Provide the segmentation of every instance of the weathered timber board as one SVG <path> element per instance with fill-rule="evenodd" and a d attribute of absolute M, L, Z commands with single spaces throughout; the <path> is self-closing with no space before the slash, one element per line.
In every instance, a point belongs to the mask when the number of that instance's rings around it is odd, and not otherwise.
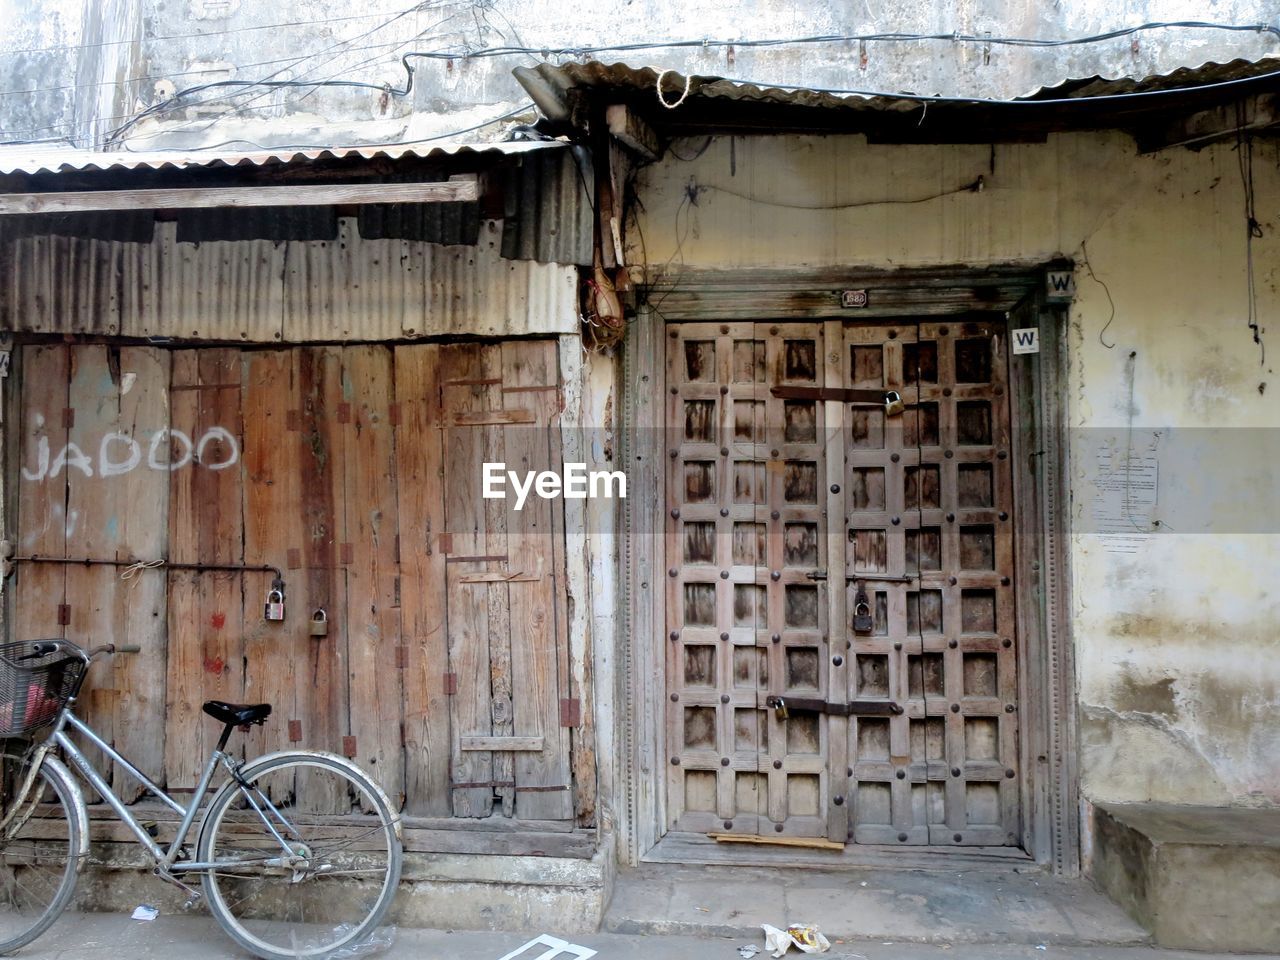
<path fill-rule="evenodd" d="M 443 488 L 444 482 L 438 345 L 414 345 L 395 348 L 395 397 L 398 413 L 395 432 L 401 575 L 401 617 L 404 647 L 405 812 L 410 814 L 444 816 L 452 810 L 449 788 L 450 736 L 449 702 L 443 677 L 448 670 L 446 615 L 446 557 L 441 541 L 445 533 Z"/>
<path fill-rule="evenodd" d="M 357 762 L 373 773 L 397 810 L 402 807 L 404 794 L 404 753 L 400 732 L 404 714 L 401 648 L 401 616 L 397 596 L 398 565 L 395 437 L 389 414 L 394 389 L 392 352 L 383 346 L 348 347 L 343 351 L 342 396 L 350 411 L 345 428 L 345 455 L 346 542 L 351 543 L 351 562 L 346 565 L 350 732 L 355 741 Z"/>

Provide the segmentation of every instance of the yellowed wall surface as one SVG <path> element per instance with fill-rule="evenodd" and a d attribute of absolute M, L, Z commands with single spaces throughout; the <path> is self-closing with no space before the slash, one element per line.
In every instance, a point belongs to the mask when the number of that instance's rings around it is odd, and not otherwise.
<path fill-rule="evenodd" d="M 1142 157 L 1121 134 L 1069 134 L 1028 146 L 868 146 L 861 137 L 717 138 L 694 160 L 668 160 L 641 172 L 639 228 L 629 231 L 631 261 L 672 267 L 826 266 L 883 267 L 1042 261 L 1062 253 L 1076 260 L 1078 296 L 1071 309 L 1069 397 L 1073 493 L 1072 618 L 1079 684 L 1083 791 L 1090 800 L 1153 800 L 1190 803 L 1280 803 L 1280 444 L 1280 384 L 1247 327 L 1249 301 L 1241 157 L 1234 143 L 1195 152 L 1179 149 Z M 1253 182 L 1262 237 L 1253 242 L 1255 308 L 1263 328 L 1280 308 L 1280 151 L 1274 141 L 1253 147 Z M 1101 523 L 1094 504 L 1103 481 L 1115 488 L 1117 452 L 1156 472 L 1154 499 L 1133 491 L 1116 522 Z M 986 188 L 913 204 L 876 204 L 837 210 L 799 210 L 761 202 L 827 206 L 923 198 L 959 188 L 982 175 Z M 701 138 L 676 143 L 679 154 L 692 158 L 705 143 Z M 1136 467 L 1122 472 L 1138 489 L 1148 475 Z M 1280 360 L 1279 326 L 1269 354 Z M 1111 467 L 1099 467 L 1099 451 L 1109 451 Z"/>

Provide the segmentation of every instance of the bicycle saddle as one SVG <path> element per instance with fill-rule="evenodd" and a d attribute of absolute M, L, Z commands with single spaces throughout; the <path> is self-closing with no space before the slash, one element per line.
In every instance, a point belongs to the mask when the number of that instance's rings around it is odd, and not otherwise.
<path fill-rule="evenodd" d="M 235 704 L 214 700 L 203 703 L 203 711 L 208 715 L 225 724 L 241 726 L 253 723 L 263 724 L 272 711 L 272 706 L 268 704 Z"/>

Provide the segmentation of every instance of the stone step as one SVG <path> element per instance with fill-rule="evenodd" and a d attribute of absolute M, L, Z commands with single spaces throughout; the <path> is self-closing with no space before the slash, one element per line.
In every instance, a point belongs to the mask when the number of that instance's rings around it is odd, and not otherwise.
<path fill-rule="evenodd" d="M 1280 953 L 1280 808 L 1262 809 L 1199 807 L 1158 804 L 1095 804 L 1092 815 L 1093 855 L 1090 869 L 1095 882 L 1150 932 L 1161 947 L 1216 951 Z"/>
<path fill-rule="evenodd" d="M 1034 867 L 969 868 L 955 871 L 936 870 L 768 868 L 650 864 L 619 873 L 602 930 L 627 934 L 714 936 L 758 939 L 762 923 L 783 927 L 791 923 L 816 924 L 829 939 L 933 943 L 1007 943 L 1066 946 L 1134 945 L 1150 942 L 1146 932 L 1085 880 L 1054 877 Z"/>

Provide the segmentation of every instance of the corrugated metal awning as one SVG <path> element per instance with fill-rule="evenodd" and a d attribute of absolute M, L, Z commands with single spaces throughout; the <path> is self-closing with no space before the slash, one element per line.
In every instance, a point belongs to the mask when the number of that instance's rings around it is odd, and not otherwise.
<path fill-rule="evenodd" d="M 1243 60 L 1181 68 L 1162 76 L 1070 79 L 1007 101 L 909 92 L 894 93 L 852 89 L 819 89 L 762 85 L 738 79 L 715 76 L 689 76 L 657 66 L 574 62 L 516 69 L 517 78 L 552 121 L 566 129 L 586 114 L 589 102 L 628 103 L 659 130 L 672 137 L 707 132 L 790 132 L 805 131 L 860 132 L 887 142 L 981 142 L 1038 138 L 1058 130 L 1114 128 L 1133 130 L 1196 110 L 1208 109 L 1252 95 L 1280 93 L 1280 56 L 1253 61 Z"/>
<path fill-rule="evenodd" d="M 395 146 L 379 145 L 321 148 L 304 150 L 281 148 L 250 152 L 222 152 L 210 150 L 129 152 L 109 153 L 45 145 L 0 146 L 0 174 L 49 172 L 54 173 L 120 169 L 137 170 L 187 169 L 300 164 L 318 160 L 361 158 L 368 159 L 432 158 L 470 153 L 493 153 L 513 155 L 548 149 L 565 149 L 568 145 L 555 139 L 500 142 L 436 142 Z"/>

